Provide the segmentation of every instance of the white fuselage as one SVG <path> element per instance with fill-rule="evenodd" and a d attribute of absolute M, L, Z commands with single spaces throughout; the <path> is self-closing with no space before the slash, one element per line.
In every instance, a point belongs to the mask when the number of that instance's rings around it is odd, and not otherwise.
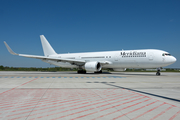
<path fill-rule="evenodd" d="M 57 54 L 44 36 L 45 35 L 40 35 L 40 37 L 44 53 L 44 56 L 31 55 L 23 54 L 18 54 L 14 52 L 13 51 L 4 40 L 4 43 L 7 49 L 11 54 L 30 58 L 40 59 L 45 62 L 56 66 L 70 68 L 79 68 L 78 73 L 86 73 L 86 71 L 98 73 L 102 73 L 102 68 L 111 68 L 115 70 L 116 71 L 122 71 L 126 69 L 127 68 L 158 68 L 162 67 L 167 66 L 175 62 L 176 58 L 172 56 L 168 53 L 164 51 L 160 50 L 151 49 L 137 50 L 128 50 L 116 51 L 96 52 L 76 53 L 61 54 Z M 159 70 L 159 68 L 157 74 L 158 75 L 160 75 Z"/>
<path fill-rule="evenodd" d="M 149 49 L 146 49 L 142 50 L 128 50 L 116 51 L 98 52 L 77 53 L 62 54 L 52 55 L 49 57 L 58 58 L 70 59 L 79 60 L 85 60 L 86 62 L 95 61 L 107 61 L 111 64 L 107 64 L 101 66 L 104 68 L 111 68 L 115 69 L 128 68 L 157 68 L 167 66 L 175 62 L 176 60 L 176 58 L 170 55 L 164 55 L 165 53 L 168 54 L 167 52 L 161 50 Z M 78 68 L 78 66 L 67 62 L 62 62 L 47 60 L 43 60 L 43 61 L 53 65 L 61 67 L 74 68 Z"/>

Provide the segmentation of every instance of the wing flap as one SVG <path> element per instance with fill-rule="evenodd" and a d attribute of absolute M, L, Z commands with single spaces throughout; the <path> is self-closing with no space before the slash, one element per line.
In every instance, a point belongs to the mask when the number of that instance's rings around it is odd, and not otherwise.
<path fill-rule="evenodd" d="M 87 61 L 83 60 L 69 59 L 58 58 L 48 57 L 43 56 L 29 55 L 23 54 L 19 54 L 19 56 L 25 57 L 38 59 L 49 60 L 63 62 L 69 62 L 73 63 L 72 62 L 84 63 Z"/>

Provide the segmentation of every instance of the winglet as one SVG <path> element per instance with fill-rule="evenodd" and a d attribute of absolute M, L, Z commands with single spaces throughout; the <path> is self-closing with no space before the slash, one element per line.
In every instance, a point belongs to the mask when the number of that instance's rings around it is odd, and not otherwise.
<path fill-rule="evenodd" d="M 9 52 L 14 55 L 20 55 L 14 52 L 13 51 L 4 40 L 4 43 Z"/>

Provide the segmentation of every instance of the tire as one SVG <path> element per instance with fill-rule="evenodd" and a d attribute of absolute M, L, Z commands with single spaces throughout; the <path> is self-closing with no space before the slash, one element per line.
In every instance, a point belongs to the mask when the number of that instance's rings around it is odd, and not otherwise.
<path fill-rule="evenodd" d="M 157 72 L 156 75 L 159 76 L 160 76 L 160 72 Z"/>
<path fill-rule="evenodd" d="M 102 73 L 102 70 L 98 71 L 93 73 L 98 73 L 96 74 L 101 73 Z"/>
<path fill-rule="evenodd" d="M 86 71 L 84 70 L 78 70 L 77 73 L 80 74 L 86 74 Z"/>

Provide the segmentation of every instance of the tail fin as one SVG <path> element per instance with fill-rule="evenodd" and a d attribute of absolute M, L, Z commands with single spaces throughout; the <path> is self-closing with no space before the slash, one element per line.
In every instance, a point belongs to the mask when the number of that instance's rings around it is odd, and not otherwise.
<path fill-rule="evenodd" d="M 44 36 L 45 35 L 40 35 L 40 37 L 43 49 L 45 57 L 46 56 L 57 54 L 47 40 Z"/>

